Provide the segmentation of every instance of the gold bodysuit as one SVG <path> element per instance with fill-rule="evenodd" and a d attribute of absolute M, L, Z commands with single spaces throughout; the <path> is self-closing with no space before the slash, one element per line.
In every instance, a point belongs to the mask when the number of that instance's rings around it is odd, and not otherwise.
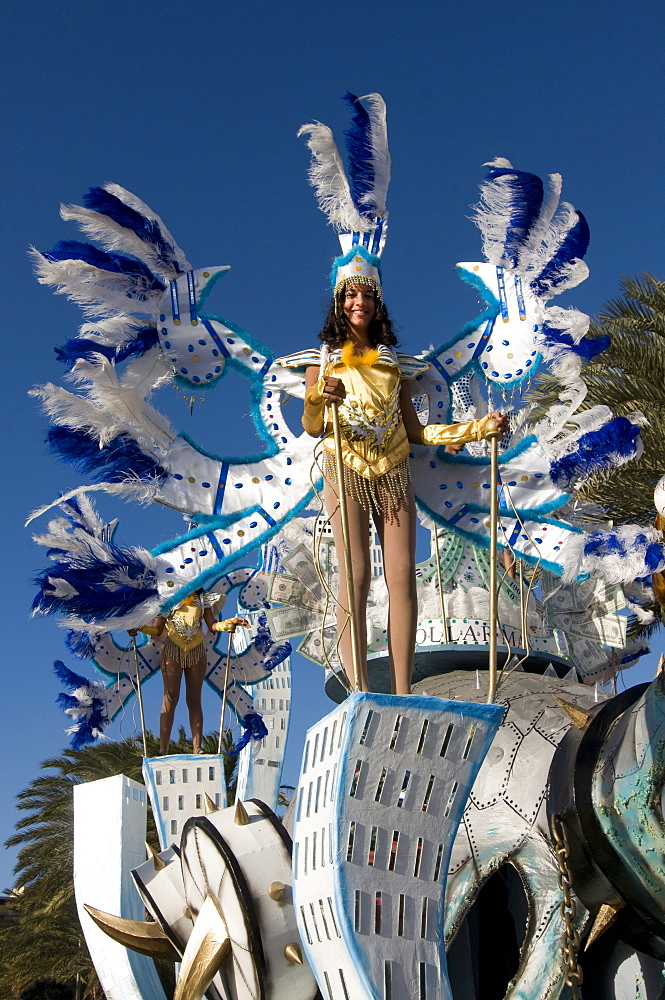
<path fill-rule="evenodd" d="M 333 487 L 337 481 L 331 423 L 327 418 L 322 394 L 324 378 L 332 376 L 342 380 L 347 396 L 338 406 L 342 437 L 342 457 L 345 467 L 344 490 L 366 508 L 390 517 L 403 506 L 409 482 L 409 456 L 411 448 L 399 406 L 401 382 L 428 371 L 430 364 L 407 355 L 397 354 L 383 345 L 356 356 L 349 342 L 344 347 L 330 352 L 318 384 L 312 385 L 306 390 L 303 428 L 314 436 L 323 433 L 323 474 Z M 463 424 L 423 426 L 419 443 L 434 446 L 465 443 L 485 437 L 489 416 Z M 321 350 L 309 350 L 276 360 L 284 367 L 304 369 L 321 365 Z"/>

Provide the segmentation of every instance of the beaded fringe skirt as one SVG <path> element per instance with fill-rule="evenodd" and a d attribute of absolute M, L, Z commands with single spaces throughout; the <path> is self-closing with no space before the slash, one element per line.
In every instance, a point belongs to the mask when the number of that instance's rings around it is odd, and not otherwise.
<path fill-rule="evenodd" d="M 176 661 L 184 669 L 188 668 L 199 661 L 205 654 L 205 647 L 203 642 L 188 650 L 183 650 L 167 637 L 164 644 L 163 650 L 163 654 L 171 659 Z"/>
<path fill-rule="evenodd" d="M 391 519 L 404 507 L 407 490 L 410 482 L 409 459 L 407 458 L 389 472 L 374 480 L 368 480 L 344 464 L 344 484 L 346 494 L 354 499 L 367 511 Z M 325 479 L 333 486 L 337 486 L 337 473 L 335 456 L 324 450 L 322 462 L 322 469 Z"/>

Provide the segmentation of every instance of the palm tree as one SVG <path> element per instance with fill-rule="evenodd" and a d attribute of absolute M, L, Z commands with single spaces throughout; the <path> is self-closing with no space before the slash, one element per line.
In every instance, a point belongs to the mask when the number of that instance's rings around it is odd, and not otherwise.
<path fill-rule="evenodd" d="M 73 786 L 81 782 L 92 781 L 122 773 L 135 780 L 142 781 L 142 741 L 135 737 L 119 742 L 102 741 L 78 750 L 67 749 L 61 756 L 45 760 L 41 767 L 51 773 L 36 778 L 18 797 L 17 809 L 27 814 L 16 823 L 16 832 L 6 843 L 20 848 L 15 870 L 18 888 L 14 892 L 17 920 L 0 925 L 0 997 L 14 998 L 41 979 L 69 985 L 77 1000 L 103 1000 L 103 993 L 86 948 L 76 910 L 72 875 L 73 853 Z M 231 795 L 237 757 L 230 755 L 233 746 L 231 732 L 226 731 L 223 742 L 227 786 Z M 192 747 L 181 728 L 177 741 L 171 744 L 170 753 L 188 753 Z M 202 746 L 205 753 L 217 753 L 218 734 L 205 735 Z M 158 754 L 158 739 L 151 733 L 146 733 L 148 755 Z M 148 813 L 148 841 L 158 850 L 154 822 Z"/>
<path fill-rule="evenodd" d="M 642 427 L 641 434 L 644 449 L 641 457 L 623 466 L 594 474 L 579 488 L 578 495 L 602 508 L 613 522 L 652 525 L 654 521 L 653 489 L 665 471 L 665 282 L 646 272 L 639 277 L 621 279 L 621 294 L 606 304 L 597 321 L 592 323 L 589 332 L 592 336 L 610 335 L 610 346 L 585 366 L 582 374 L 588 390 L 582 409 L 605 403 L 617 416 L 628 416 L 639 410 L 649 421 Z M 540 416 L 559 396 L 560 384 L 551 376 L 544 375 L 539 379 L 532 418 Z M 631 634 L 649 632 L 660 623 L 660 607 L 655 603 L 648 608 L 656 613 L 656 624 L 645 629 L 632 622 Z"/>

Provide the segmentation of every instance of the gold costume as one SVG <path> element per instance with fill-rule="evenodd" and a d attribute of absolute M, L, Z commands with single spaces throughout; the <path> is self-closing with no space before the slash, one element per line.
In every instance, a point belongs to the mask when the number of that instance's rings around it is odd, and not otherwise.
<path fill-rule="evenodd" d="M 411 447 L 402 419 L 399 403 L 401 381 L 429 368 L 428 364 L 409 358 L 410 366 L 400 363 L 400 357 L 384 346 L 357 356 L 348 342 L 341 350 L 331 351 L 323 377 L 306 391 L 302 424 L 307 433 L 324 435 L 323 474 L 331 484 L 337 483 L 331 421 L 327 418 L 322 392 L 326 377 L 340 378 L 344 385 L 347 395 L 338 408 L 342 437 L 342 458 L 346 468 L 345 491 L 367 509 L 390 515 L 401 508 L 410 479 L 408 460 Z M 442 425 L 434 424 L 423 427 L 420 443 L 428 445 L 462 444 L 482 439 L 488 417 L 465 424 Z M 313 351 L 278 360 L 285 366 L 293 366 Z"/>
<path fill-rule="evenodd" d="M 140 629 L 144 634 L 158 636 L 166 628 L 166 637 L 163 650 L 163 654 L 176 661 L 184 669 L 199 661 L 204 652 L 202 645 L 204 639 L 202 627 L 203 613 L 203 605 L 201 601 L 194 601 L 188 604 L 183 603 L 171 611 L 166 618 L 162 626 L 144 626 Z"/>

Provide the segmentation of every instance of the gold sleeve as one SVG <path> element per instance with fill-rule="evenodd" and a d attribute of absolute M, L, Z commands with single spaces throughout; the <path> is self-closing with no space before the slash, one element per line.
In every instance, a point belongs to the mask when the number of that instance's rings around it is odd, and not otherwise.
<path fill-rule="evenodd" d="M 423 427 L 419 443 L 426 445 L 446 446 L 453 444 L 465 444 L 472 441 L 479 441 L 487 436 L 488 424 L 491 416 L 487 415 L 479 419 L 466 423 L 461 423 L 449 425 L 441 425 L 431 424 Z"/>
<path fill-rule="evenodd" d="M 312 385 L 306 390 L 302 423 L 304 429 L 310 436 L 319 436 L 323 431 L 325 422 L 324 415 L 324 410 L 325 402 L 322 395 L 322 390 L 325 379 L 321 378 L 318 382 Z"/>
<path fill-rule="evenodd" d="M 153 637 L 157 637 L 161 635 L 164 626 L 163 624 L 160 626 L 156 626 L 146 625 L 140 628 L 139 631 L 146 635 Z"/>

